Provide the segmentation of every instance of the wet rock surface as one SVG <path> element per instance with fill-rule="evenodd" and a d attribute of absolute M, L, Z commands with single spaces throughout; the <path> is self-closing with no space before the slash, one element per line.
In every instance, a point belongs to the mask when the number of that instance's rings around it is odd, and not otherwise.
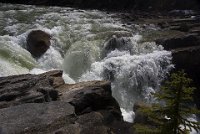
<path fill-rule="evenodd" d="M 200 14 L 199 12 L 195 12 L 191 14 L 186 14 L 182 12 L 178 15 L 173 14 L 161 15 L 155 19 L 154 17 L 150 19 L 143 19 L 147 21 L 145 22 L 151 23 L 155 25 L 159 28 L 157 32 L 152 32 L 152 37 L 153 34 L 155 38 L 150 41 L 155 41 L 158 45 L 162 45 L 165 49 L 171 51 L 173 57 L 172 61 L 175 66 L 175 70 L 173 71 L 180 70 L 185 70 L 185 71 L 194 82 L 194 84 L 197 88 L 195 91 L 194 96 L 194 100 L 198 108 L 200 108 L 200 100 L 199 95 L 200 97 L 200 90 L 199 92 L 200 86 L 200 69 L 199 71 L 200 61 L 199 57 L 200 55 L 200 26 L 199 24 L 200 20 L 199 18 Z"/>
<path fill-rule="evenodd" d="M 92 133 L 108 134 L 113 133 L 126 134 L 133 133 L 130 129 L 132 124 L 126 123 L 122 121 L 121 113 L 115 99 L 111 95 L 110 84 L 106 82 L 98 81 L 78 83 L 73 85 L 63 84 L 60 76 L 52 79 L 48 77 L 44 79 L 37 76 L 27 75 L 20 76 L 19 80 L 12 80 L 19 76 L 13 77 L 14 78 L 9 77 L 0 79 L 1 88 L 0 89 L 0 113 L 6 113 L 10 111 L 18 111 L 15 113 L 22 113 L 19 109 L 26 109 L 28 110 L 23 112 L 29 112 L 30 107 L 35 107 L 38 116 L 48 116 L 48 113 L 45 107 L 57 109 L 59 114 L 60 105 L 66 105 L 66 111 L 68 106 L 74 109 L 68 114 L 62 114 L 57 118 L 51 118 L 52 120 L 48 126 L 53 126 L 44 128 L 46 119 L 42 120 L 44 124 L 41 129 L 40 126 L 30 126 L 31 129 L 26 130 L 27 126 L 23 126 L 17 130 L 11 130 L 10 132 L 15 131 L 18 133 L 28 132 L 27 133 L 57 133 L 87 134 Z M 159 30 L 153 30 L 145 31 L 148 36 L 158 35 L 146 41 L 156 41 L 158 45 L 162 44 L 166 50 L 172 51 L 173 61 L 177 70 L 184 69 L 194 81 L 197 88 L 194 95 L 195 102 L 200 109 L 200 93 L 198 89 L 200 88 L 200 73 L 199 68 L 200 62 L 199 58 L 200 50 L 199 44 L 200 36 L 199 13 L 192 12 L 188 13 L 186 10 L 178 11 L 165 12 L 149 13 L 150 12 L 133 11 L 131 14 L 127 13 L 118 14 L 129 27 L 133 24 L 138 24 L 145 29 L 148 27 L 151 29 L 158 26 Z M 178 0 L 174 2 L 162 7 L 156 2 L 149 1 L 148 3 L 139 0 L 131 1 L 127 0 L 128 6 L 125 1 L 100 1 L 90 0 L 89 2 L 81 1 L 65 1 L 48 3 L 49 1 L 36 1 L 16 1 L 20 3 L 42 5 L 56 5 L 63 6 L 68 5 L 86 8 L 97 8 L 101 9 L 105 8 L 112 9 L 128 9 L 153 10 L 157 9 L 161 11 L 162 9 L 169 10 L 177 8 L 180 9 L 199 9 L 199 5 L 196 0 L 192 1 L 189 1 L 190 5 L 186 4 L 188 1 L 179 1 L 183 4 L 177 4 Z M 45 45 L 41 52 L 31 52 L 34 57 L 40 57 L 48 49 L 49 45 Z M 0 117 L 0 122 L 4 123 L 4 120 L 12 120 L 8 118 L 14 117 L 14 119 L 19 120 L 17 115 L 10 116 L 6 115 L 6 117 Z M 5 122 L 7 125 L 0 128 L 0 133 L 8 133 L 9 123 Z M 139 116 L 136 109 L 136 121 L 143 121 L 146 119 Z M 106 48 L 109 51 L 121 46 L 115 46 L 111 45 Z M 64 119 L 67 117 L 66 122 L 56 123 L 57 119 L 60 120 L 60 118 Z M 29 119 L 25 113 L 22 117 L 27 120 L 22 122 L 29 122 Z M 24 81 L 25 83 L 20 86 L 18 86 L 19 81 Z M 55 108 L 54 101 L 58 101 L 57 106 Z M 11 0 L 6 2 L 17 3 Z M 112 45 L 112 41 L 116 42 L 115 40 L 110 40 Z M 40 109 L 41 105 L 45 109 Z M 9 80 L 3 81 L 8 78 L 11 78 Z M 39 111 L 44 111 L 38 114 Z M 29 79 L 26 77 L 32 77 Z M 51 83 L 56 83 L 55 85 Z"/>
<path fill-rule="evenodd" d="M 111 87 L 111 83 L 108 81 L 93 81 L 89 82 L 84 82 L 71 85 L 64 85 L 57 89 L 62 92 L 61 100 L 66 101 L 67 101 L 72 105 L 75 107 L 75 111 L 78 115 L 86 113 L 93 111 L 97 111 L 102 109 L 107 110 L 113 114 L 117 118 L 120 120 L 122 120 L 121 113 L 118 109 L 119 109 L 119 106 L 116 100 L 111 97 L 112 96 Z M 65 89 L 69 89 L 67 93 Z"/>
<path fill-rule="evenodd" d="M 122 20 L 126 26 L 130 26 L 135 27 L 130 24 L 135 24 L 140 26 L 140 31 L 138 31 L 143 37 L 143 41 L 154 42 L 158 45 L 162 45 L 164 49 L 172 52 L 172 57 L 173 57 L 172 61 L 176 68 L 172 71 L 182 70 L 183 69 L 189 76 L 194 82 L 194 84 L 197 88 L 194 94 L 194 100 L 196 105 L 200 109 L 200 83 L 200 69 L 199 71 L 200 61 L 199 57 L 200 55 L 200 17 L 200 12 L 191 10 L 173 10 L 168 12 L 148 12 L 136 11 L 132 13 L 124 13 L 118 14 L 121 16 Z"/>
<path fill-rule="evenodd" d="M 31 31 L 28 35 L 27 40 L 27 49 L 34 57 L 38 58 L 44 54 L 49 48 L 51 44 L 50 42 L 51 36 L 45 32 L 40 30 L 33 30 L 35 31 Z"/>
<path fill-rule="evenodd" d="M 165 50 L 170 50 L 179 49 L 184 48 L 182 49 L 189 47 L 194 46 L 192 47 L 200 46 L 200 36 L 199 38 L 197 34 L 189 34 L 187 35 L 179 36 L 170 38 L 166 38 L 165 40 L 165 38 L 156 40 L 156 43 L 161 45 L 163 46 Z"/>
<path fill-rule="evenodd" d="M 15 134 L 24 133 L 30 134 L 37 133 L 42 133 L 63 134 L 67 133 L 72 134 L 97 134 L 111 134 L 109 133 L 118 134 L 125 133 L 127 134 L 132 133 L 131 125 L 133 124 L 124 122 L 122 118 L 120 109 L 118 104 L 112 96 L 111 85 L 109 81 L 95 81 L 83 82 L 75 84 L 65 84 L 62 78 L 62 71 L 56 70 L 37 75 L 30 74 L 13 76 L 3 77 L 0 78 L 1 87 L 0 89 L 1 93 L 0 108 L 0 133 L 3 134 L 17 133 Z M 36 101 L 39 99 L 40 101 Z"/>
<path fill-rule="evenodd" d="M 132 45 L 130 39 L 124 37 L 120 37 L 120 38 L 113 36 L 115 37 L 113 37 L 107 41 L 104 45 L 102 52 L 101 57 L 104 58 L 112 51 L 116 50 L 123 51 L 130 51 L 128 52 L 132 53 L 133 46 Z"/>

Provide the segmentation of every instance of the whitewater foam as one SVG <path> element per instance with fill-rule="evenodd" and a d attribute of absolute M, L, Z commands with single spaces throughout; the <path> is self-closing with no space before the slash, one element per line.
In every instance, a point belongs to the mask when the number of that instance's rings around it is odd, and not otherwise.
<path fill-rule="evenodd" d="M 48 71 L 54 69 L 63 69 L 64 71 L 63 77 L 66 83 L 74 83 L 78 81 L 97 80 L 112 80 L 112 89 L 113 95 L 119 103 L 125 120 L 132 121 L 133 114 L 132 110 L 134 102 L 140 100 L 144 100 L 148 102 L 152 100 L 151 96 L 151 92 L 155 92 L 159 87 L 161 82 L 172 67 L 171 62 L 171 53 L 163 50 L 161 46 L 157 46 L 154 42 L 146 42 L 142 43 L 142 36 L 138 34 L 132 34 L 136 32 L 129 27 L 125 27 L 119 18 L 113 18 L 111 14 L 95 10 L 76 10 L 71 8 L 51 7 L 42 7 L 19 5 L 5 5 L 0 3 L 0 15 L 6 17 L 2 17 L 1 32 L 5 36 L 0 36 L 0 76 L 5 76 L 14 74 L 31 73 L 36 74 Z M 31 30 L 43 30 L 52 36 L 50 49 L 41 57 L 38 59 L 34 59 L 26 49 L 26 38 Z M 109 51 L 105 57 L 101 57 L 103 47 L 113 35 L 121 41 L 121 45 L 127 45 L 123 43 L 130 43 L 131 51 L 123 51 L 127 49 Z M 142 30 L 138 25 L 133 25 L 135 29 Z M 151 29 L 156 29 L 152 24 Z M 18 11 L 12 10 L 15 8 L 19 9 Z"/>

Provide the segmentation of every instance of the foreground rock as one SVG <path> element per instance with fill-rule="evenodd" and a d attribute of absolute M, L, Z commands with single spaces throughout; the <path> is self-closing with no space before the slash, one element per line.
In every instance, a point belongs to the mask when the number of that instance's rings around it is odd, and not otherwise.
<path fill-rule="evenodd" d="M 97 81 L 83 82 L 75 84 L 64 84 L 62 77 L 62 71 L 57 70 L 38 75 L 30 75 L 32 74 L 14 76 L 4 77 L 0 78 L 0 83 L 1 85 L 0 90 L 1 98 L 0 102 L 1 106 L 0 113 L 0 134 L 7 134 L 13 133 L 18 134 L 23 133 L 32 134 L 39 133 L 46 134 L 44 133 L 57 134 L 112 134 L 132 134 L 132 124 L 124 122 L 122 118 L 119 106 L 115 99 L 112 97 L 111 86 L 110 82 L 106 81 Z"/>
<path fill-rule="evenodd" d="M 51 44 L 50 42 L 51 36 L 43 31 L 39 30 L 33 30 L 35 31 L 31 31 L 28 36 L 27 39 L 27 49 L 33 56 L 37 58 L 43 55 L 49 48 Z"/>
<path fill-rule="evenodd" d="M 7 108 L 1 109 L 0 112 L 1 116 L 0 117 L 0 133 L 3 134 L 7 134 L 16 133 L 14 134 L 23 133 L 32 133 L 32 134 L 40 132 L 41 133 L 48 133 L 60 127 L 61 126 L 67 125 L 71 123 L 73 114 L 74 114 L 74 107 L 69 104 L 65 102 L 52 102 L 50 103 L 35 103 L 23 104 L 18 106 Z"/>
<path fill-rule="evenodd" d="M 62 71 L 56 70 L 58 71 L 50 71 L 50 72 L 39 75 L 35 75 L 29 74 L 15 76 L 1 77 L 0 78 L 0 108 L 3 108 L 11 106 L 18 105 L 25 103 L 39 103 L 51 101 L 54 101 L 58 99 L 58 92 L 55 88 L 63 84 L 64 84 L 64 80 L 62 78 Z"/>
<path fill-rule="evenodd" d="M 69 85 L 64 85 L 58 88 L 62 93 L 61 100 L 66 101 L 67 101 L 75 107 L 76 114 L 81 115 L 79 114 L 87 113 L 93 111 L 101 110 L 102 109 L 107 110 L 115 115 L 117 119 L 122 120 L 121 111 L 119 110 L 120 108 L 117 102 L 112 96 L 111 87 L 111 83 L 107 81 L 92 81 L 90 82 L 85 82 Z M 67 88 L 67 92 L 66 90 Z"/>

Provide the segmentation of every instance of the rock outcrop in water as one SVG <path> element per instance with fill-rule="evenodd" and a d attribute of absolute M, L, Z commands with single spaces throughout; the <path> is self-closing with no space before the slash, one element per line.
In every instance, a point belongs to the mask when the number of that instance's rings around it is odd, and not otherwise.
<path fill-rule="evenodd" d="M 183 69 L 185 70 L 188 75 L 189 73 L 190 78 L 192 78 L 197 88 L 194 92 L 194 100 L 198 108 L 200 109 L 200 90 L 199 92 L 200 86 L 200 69 L 199 71 L 200 63 L 200 58 L 199 60 L 200 54 L 200 42 L 198 46 L 192 46 L 192 45 L 188 47 L 181 48 L 173 50 L 172 49 L 173 61 L 174 65 L 175 63 L 176 70 L 180 70 Z M 195 41 L 198 42 L 198 40 Z M 199 39 L 200 41 L 200 38 Z"/>
<path fill-rule="evenodd" d="M 180 36 L 176 38 L 169 38 L 164 40 L 163 42 L 167 49 L 172 51 L 173 61 L 172 61 L 175 65 L 175 70 L 179 70 L 184 69 L 187 74 L 192 78 L 197 88 L 195 91 L 194 97 L 195 103 L 196 103 L 198 108 L 200 108 L 200 99 L 199 97 L 200 93 L 198 89 L 200 88 L 200 84 L 199 86 L 200 80 L 200 72 L 199 68 L 200 64 L 200 58 L 199 60 L 200 54 L 200 36 L 197 34 L 189 34 L 191 35 Z"/>
<path fill-rule="evenodd" d="M 116 50 L 123 51 L 129 51 L 131 54 L 132 52 L 133 47 L 130 39 L 129 38 L 121 37 L 120 38 L 113 36 L 115 37 L 113 37 L 107 41 L 104 45 L 102 52 L 101 57 L 104 58 L 112 51 Z"/>
<path fill-rule="evenodd" d="M 106 81 L 97 81 L 85 82 L 74 84 L 64 84 L 62 77 L 62 71 L 55 71 L 57 70 L 38 75 L 32 75 L 30 74 L 14 76 L 5 77 L 1 77 L 0 80 L 1 85 L 0 90 L 1 95 L 0 100 L 1 107 L 0 108 L 0 133 L 3 134 L 17 133 L 15 134 L 23 133 L 27 133 L 31 134 L 36 133 L 52 133 L 56 134 L 60 133 L 77 134 L 92 134 L 96 133 L 101 134 L 111 134 L 109 133 L 117 134 L 121 133 L 132 134 L 131 125 L 133 124 L 125 123 L 122 118 L 118 103 L 116 101 L 112 96 L 111 91 L 111 87 L 110 82 Z"/>
<path fill-rule="evenodd" d="M 200 24 L 199 26 L 200 18 L 200 13 L 198 12 L 182 10 L 176 10 L 166 13 L 161 12 L 155 13 L 140 12 L 136 14 L 123 14 L 121 15 L 125 23 L 135 23 L 143 27 L 147 27 L 153 26 L 158 28 L 151 30 L 147 29 L 143 35 L 144 41 L 155 41 L 157 45 L 163 45 L 164 49 L 172 52 L 172 57 L 173 57 L 172 61 L 175 66 L 174 71 L 183 69 L 189 76 L 194 82 L 194 86 L 197 87 L 194 94 L 194 100 L 200 110 L 200 84 L 200 72 L 199 68 L 200 64 Z"/>
<path fill-rule="evenodd" d="M 200 23 L 199 14 L 196 14 L 196 16 L 192 18 L 188 18 L 188 16 L 181 16 L 184 18 L 178 19 L 172 19 L 165 21 L 165 26 L 161 28 L 163 29 L 161 30 L 166 31 L 170 34 L 165 37 L 162 37 L 162 36 L 158 39 L 156 40 L 157 44 L 162 44 L 164 48 L 164 49 L 172 51 L 173 61 L 172 61 L 175 66 L 175 70 L 179 70 L 184 69 L 191 79 L 193 79 L 194 83 L 197 88 L 195 91 L 194 96 L 195 103 L 196 103 L 198 108 L 200 108 L 200 100 L 199 95 L 200 97 L 200 90 L 199 92 L 200 86 L 200 72 L 199 68 L 200 64 L 200 58 L 199 60 L 200 54 L 200 28 L 199 21 Z M 187 29 L 186 31 L 180 28 L 184 26 L 182 25 L 186 25 Z"/>
<path fill-rule="evenodd" d="M 31 31 L 28 35 L 27 40 L 27 49 L 34 57 L 38 58 L 44 54 L 49 48 L 51 44 L 50 40 L 51 38 L 51 36 L 45 32 L 40 30 L 33 30 L 35 31 Z"/>
<path fill-rule="evenodd" d="M 161 39 L 159 43 L 163 45 L 165 49 L 173 51 L 172 52 L 173 58 L 173 62 L 175 65 L 175 69 L 178 70 L 184 69 L 190 76 L 194 80 L 200 80 L 199 74 L 200 76 L 200 70 L 198 69 L 200 65 L 200 59 L 199 61 L 200 53 L 200 36 L 197 34 L 187 34 L 189 35 L 176 36 L 176 37 Z"/>

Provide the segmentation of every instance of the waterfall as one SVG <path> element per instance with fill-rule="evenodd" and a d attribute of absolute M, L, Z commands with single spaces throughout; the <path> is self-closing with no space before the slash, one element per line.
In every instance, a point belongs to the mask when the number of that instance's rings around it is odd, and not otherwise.
<path fill-rule="evenodd" d="M 132 111 L 134 103 L 139 100 L 150 102 L 154 100 L 151 96 L 151 92 L 156 92 L 159 88 L 162 81 L 172 67 L 171 60 L 171 53 L 167 51 L 163 50 L 162 46 L 158 46 L 153 42 L 144 42 L 142 35 L 137 33 L 140 29 L 139 25 L 126 26 L 117 18 L 115 13 L 108 13 L 96 10 L 79 10 L 70 8 L 52 7 L 42 7 L 19 5 L 0 4 L 0 76 L 4 76 L 28 73 L 36 74 L 55 69 L 62 69 L 64 72 L 63 77 L 66 83 L 73 83 L 81 81 L 96 80 L 110 80 L 112 83 L 112 89 L 113 95 L 119 103 L 125 120 L 128 121 L 132 121 L 133 112 Z M 30 31 L 35 30 L 35 29 L 44 31 L 52 36 L 50 47 L 44 55 L 38 59 L 34 59 L 26 49 L 26 38 Z"/>
<path fill-rule="evenodd" d="M 112 81 L 112 87 L 113 95 L 119 103 L 122 110 L 126 116 L 130 115 L 132 110 L 133 110 L 133 106 L 135 102 L 141 100 L 149 103 L 153 101 L 153 96 L 152 98 L 151 93 L 155 92 L 159 89 L 161 81 L 165 78 L 167 74 L 173 67 L 171 63 L 171 52 L 163 50 L 161 46 L 156 46 L 155 43 L 144 43 L 140 44 L 136 39 L 137 35 L 128 39 L 131 39 L 128 41 L 124 41 L 124 40 L 128 38 L 122 39 L 117 39 L 115 44 L 121 44 L 120 49 L 115 49 L 109 52 L 105 58 L 100 61 L 92 63 L 90 70 L 84 74 L 82 76 L 79 81 L 93 80 L 96 79 L 98 80 L 107 79 Z M 108 42 L 104 45 L 111 45 Z M 129 51 L 127 51 L 127 46 L 129 46 Z M 145 46 L 149 46 L 146 49 Z M 123 40 L 124 44 L 121 42 Z M 113 40 L 110 41 L 113 43 Z M 126 119 L 129 120 L 131 119 Z"/>

